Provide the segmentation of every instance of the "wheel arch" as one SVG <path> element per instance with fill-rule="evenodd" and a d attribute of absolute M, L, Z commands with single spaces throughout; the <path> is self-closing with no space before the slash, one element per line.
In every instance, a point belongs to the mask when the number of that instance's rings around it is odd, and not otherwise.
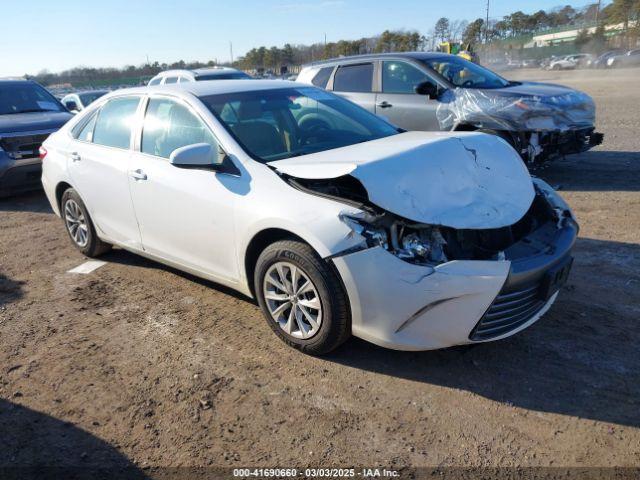
<path fill-rule="evenodd" d="M 291 239 L 303 242 L 315 249 L 312 244 L 303 238 L 287 229 L 281 228 L 267 228 L 255 233 L 247 245 L 244 256 L 244 271 L 248 287 L 251 294 L 255 299 L 255 288 L 253 280 L 256 264 L 259 257 L 262 252 L 267 246 L 280 240 Z"/>
<path fill-rule="evenodd" d="M 55 198 L 58 209 L 61 213 L 62 215 L 62 205 L 61 205 L 63 193 L 70 188 L 74 188 L 70 184 L 64 181 L 60 181 L 56 186 L 55 191 Z"/>

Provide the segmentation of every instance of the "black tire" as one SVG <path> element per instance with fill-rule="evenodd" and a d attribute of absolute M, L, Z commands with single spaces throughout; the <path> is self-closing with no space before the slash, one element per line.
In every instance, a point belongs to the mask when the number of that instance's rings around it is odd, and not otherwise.
<path fill-rule="evenodd" d="M 322 355 L 334 350 L 349 338 L 351 334 L 351 320 L 347 297 L 337 274 L 308 244 L 294 240 L 282 240 L 274 243 L 265 248 L 257 260 L 254 277 L 254 286 L 257 299 L 260 306 L 269 325 L 279 338 L 292 347 L 310 355 Z M 284 262 L 292 264 L 299 268 L 310 279 L 317 291 L 322 308 L 322 317 L 319 329 L 314 335 L 307 339 L 297 338 L 287 333 L 272 317 L 264 296 L 263 284 L 265 276 L 271 267 L 279 262 Z"/>
<path fill-rule="evenodd" d="M 93 223 L 85 205 L 77 192 L 73 188 L 69 188 L 63 193 L 60 204 L 60 209 L 62 218 L 65 224 L 65 228 L 75 247 L 84 255 L 91 258 L 99 256 L 109 251 L 113 246 L 103 241 L 98 237 Z M 74 237 L 71 230 L 70 223 L 66 218 L 65 210 L 69 202 L 74 202 L 79 208 L 84 218 L 86 226 L 86 244 L 80 244 Z"/>

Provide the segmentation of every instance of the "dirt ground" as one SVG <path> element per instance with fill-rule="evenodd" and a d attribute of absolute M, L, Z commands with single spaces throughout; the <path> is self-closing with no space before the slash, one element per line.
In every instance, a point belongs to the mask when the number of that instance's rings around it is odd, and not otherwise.
<path fill-rule="evenodd" d="M 85 260 L 70 244 L 60 220 L 53 215 L 43 194 L 37 193 L 0 201 L 0 466 L 33 465 L 131 467 L 186 466 L 378 467 L 435 466 L 640 466 L 640 71 L 555 73 L 529 70 L 507 74 L 513 78 L 552 81 L 582 89 L 596 98 L 599 130 L 605 133 L 605 144 L 590 152 L 558 161 L 539 175 L 562 188 L 562 194 L 574 209 L 581 225 L 572 277 L 547 315 L 533 327 L 507 340 L 466 348 L 416 353 L 388 351 L 353 338 L 333 355 L 319 359 L 299 354 L 276 339 L 255 304 L 238 294 L 117 249 L 104 257 L 108 264 L 87 275 L 65 273 Z"/>

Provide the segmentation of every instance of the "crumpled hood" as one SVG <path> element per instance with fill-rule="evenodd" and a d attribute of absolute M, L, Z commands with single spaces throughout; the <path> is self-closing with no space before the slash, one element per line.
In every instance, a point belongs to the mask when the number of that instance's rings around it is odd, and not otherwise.
<path fill-rule="evenodd" d="M 30 132 L 44 130 L 55 130 L 60 128 L 69 120 L 74 116 L 67 112 L 29 112 L 31 113 L 11 114 L 0 115 L 0 136 L 4 133 Z"/>
<path fill-rule="evenodd" d="M 467 123 L 493 129 L 516 131 L 563 131 L 574 129 L 593 127 L 595 120 L 595 104 L 590 96 L 582 92 L 560 85 L 532 82 L 524 82 L 519 84 L 497 89 L 472 89 L 458 88 L 446 91 L 439 100 L 437 116 L 442 129 L 449 129 L 460 123 Z"/>
<path fill-rule="evenodd" d="M 455 134 L 439 132 L 407 132 L 369 142 L 284 160 L 269 162 L 278 172 L 294 177 L 305 179 L 329 179 L 347 175 L 357 178 L 364 186 L 372 203 L 395 214 L 413 221 L 456 228 L 477 229 L 498 228 L 514 224 L 527 212 L 534 198 L 534 191 L 531 177 L 519 156 L 504 140 L 492 135 L 473 132 L 459 132 Z"/>

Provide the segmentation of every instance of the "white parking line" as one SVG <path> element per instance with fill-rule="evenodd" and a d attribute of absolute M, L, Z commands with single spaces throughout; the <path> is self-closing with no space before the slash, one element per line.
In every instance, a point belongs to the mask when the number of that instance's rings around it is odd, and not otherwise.
<path fill-rule="evenodd" d="M 106 264 L 106 262 L 98 260 L 88 260 L 82 264 L 68 271 L 67 273 L 88 274 L 92 272 L 98 268 Z"/>

